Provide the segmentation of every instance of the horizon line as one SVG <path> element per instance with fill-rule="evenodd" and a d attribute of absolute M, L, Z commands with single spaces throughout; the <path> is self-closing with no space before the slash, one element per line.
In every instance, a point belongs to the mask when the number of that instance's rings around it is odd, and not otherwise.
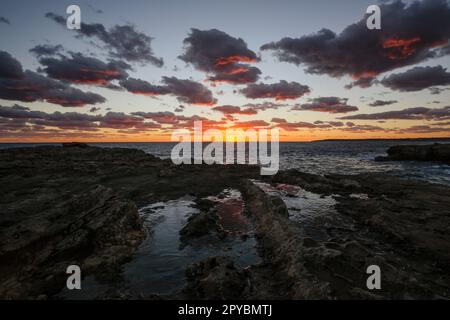
<path fill-rule="evenodd" d="M 333 141 L 376 141 L 387 140 L 391 141 L 410 140 L 450 140 L 450 137 L 419 137 L 417 138 L 358 138 L 336 138 L 312 140 L 308 141 L 292 140 L 288 141 L 286 140 L 278 142 L 280 143 L 308 143 L 312 142 Z M 54 144 L 73 143 L 73 142 L 89 144 L 90 143 L 179 143 L 179 141 L 85 141 L 70 140 L 66 141 L 29 141 L 25 142 L 7 141 L 0 141 L 0 144 Z M 203 143 L 210 143 L 214 141 L 203 141 Z M 244 142 L 242 141 L 233 141 L 236 142 Z M 222 141 L 226 143 L 228 141 Z"/>

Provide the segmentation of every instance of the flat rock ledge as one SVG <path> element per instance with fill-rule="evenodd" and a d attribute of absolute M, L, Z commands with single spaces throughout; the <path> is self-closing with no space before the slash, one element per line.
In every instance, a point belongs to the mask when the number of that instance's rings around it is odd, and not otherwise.
<path fill-rule="evenodd" d="M 400 161 L 405 160 L 428 161 L 439 161 L 443 162 L 450 163 L 450 144 L 440 144 L 436 143 L 431 145 L 401 145 L 390 147 L 387 151 L 388 156 L 382 156 L 376 157 L 375 161 Z"/>

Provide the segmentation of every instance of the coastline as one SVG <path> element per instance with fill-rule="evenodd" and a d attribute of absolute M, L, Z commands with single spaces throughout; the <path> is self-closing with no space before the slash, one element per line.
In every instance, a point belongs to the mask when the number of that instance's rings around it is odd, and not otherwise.
<path fill-rule="evenodd" d="M 145 205 L 179 199 L 187 195 L 193 198 L 199 214 L 204 216 L 215 207 L 206 198 L 219 195 L 226 189 L 240 190 L 246 215 L 252 224 L 258 254 L 262 262 L 244 269 L 238 267 L 231 257 L 211 256 L 186 268 L 187 278 L 182 288 L 168 295 L 152 295 L 138 298 L 237 299 L 423 299 L 449 298 L 450 242 L 448 227 L 450 223 L 450 187 L 411 180 L 404 180 L 378 173 L 354 175 L 316 175 L 286 169 L 271 177 L 261 177 L 257 166 L 235 165 L 186 165 L 178 166 L 138 150 L 114 148 L 41 146 L 36 148 L 0 150 L 0 160 L 2 203 L 0 260 L 7 263 L 1 263 L 0 296 L 4 298 L 29 298 L 52 299 L 65 285 L 65 265 L 78 263 L 87 275 L 109 280 L 121 274 L 123 264 L 134 259 L 136 251 L 152 231 L 144 229 L 136 211 Z M 235 237 L 246 238 L 249 234 L 221 231 L 221 216 L 217 215 L 212 220 L 190 219 L 186 225 L 195 225 L 203 231 L 186 237 L 187 244 L 206 235 L 220 241 Z M 384 273 L 382 290 L 375 292 L 365 289 L 366 267 L 371 264 L 379 264 Z M 308 207 L 295 208 L 295 200 L 302 206 L 309 196 L 312 203 L 327 199 L 334 205 L 320 209 L 322 214 L 316 216 L 306 215 Z M 123 291 L 118 297 L 136 299 L 135 293 Z M 110 294 L 104 293 L 97 298 L 111 298 Z"/>

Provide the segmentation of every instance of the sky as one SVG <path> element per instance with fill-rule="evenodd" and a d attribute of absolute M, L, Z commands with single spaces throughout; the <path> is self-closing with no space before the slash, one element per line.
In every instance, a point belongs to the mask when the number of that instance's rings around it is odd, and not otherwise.
<path fill-rule="evenodd" d="M 258 0 L 222 1 L 110 1 L 42 1 L 4 0 L 0 5 L 0 142 L 91 141 L 170 141 L 171 134 L 178 129 L 192 129 L 194 122 L 201 120 L 204 128 L 279 129 L 282 141 L 303 141 L 333 139 L 450 137 L 450 2 L 446 0 L 398 1 L 353 0 L 277 1 Z M 81 8 L 81 30 L 68 30 L 66 8 L 73 3 Z M 367 7 L 374 4 L 381 8 L 381 30 L 371 30 L 366 27 Z"/>

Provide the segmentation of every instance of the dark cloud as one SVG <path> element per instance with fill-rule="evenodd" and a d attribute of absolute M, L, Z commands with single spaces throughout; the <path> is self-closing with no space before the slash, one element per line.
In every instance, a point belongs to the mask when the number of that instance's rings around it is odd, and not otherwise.
<path fill-rule="evenodd" d="M 430 94 L 435 95 L 441 94 L 442 92 L 450 90 L 450 87 L 444 88 L 434 87 L 430 87 L 429 89 L 428 87 Z"/>
<path fill-rule="evenodd" d="M 191 80 L 183 79 L 179 79 L 175 77 L 163 77 L 162 82 L 165 85 L 153 85 L 143 80 L 130 78 L 119 83 L 128 91 L 136 94 L 140 94 L 152 96 L 170 94 L 176 96 L 179 101 L 183 103 L 202 105 L 212 105 L 216 103 L 216 100 L 210 90 L 202 84 Z"/>
<path fill-rule="evenodd" d="M 234 64 L 233 69 L 227 72 L 223 72 L 217 73 L 213 76 L 209 77 L 208 80 L 215 82 L 225 82 L 235 84 L 243 84 L 256 82 L 259 78 L 261 71 L 255 67 L 245 66 L 241 64 Z"/>
<path fill-rule="evenodd" d="M 282 80 L 277 83 L 269 84 L 260 83 L 258 84 L 249 84 L 244 88 L 239 91 L 246 97 L 252 99 L 266 98 L 270 98 L 278 100 L 296 99 L 310 92 L 310 88 L 308 86 L 302 85 L 296 82 L 289 82 Z"/>
<path fill-rule="evenodd" d="M 132 67 L 123 61 L 111 61 L 107 63 L 95 58 L 87 57 L 80 53 L 71 53 L 70 57 L 62 56 L 57 58 L 53 57 L 43 57 L 38 60 L 43 67 L 39 69 L 52 78 L 78 84 L 87 84 L 104 86 L 108 86 L 111 81 L 125 79 L 129 76 L 126 70 L 128 70 Z"/>
<path fill-rule="evenodd" d="M 167 111 L 163 111 L 165 112 L 133 112 L 132 115 L 138 116 L 143 118 L 148 119 L 160 124 L 166 124 L 175 125 L 181 123 L 179 122 L 187 121 L 191 120 L 191 118 L 181 115 L 175 115 L 174 113 Z"/>
<path fill-rule="evenodd" d="M 235 114 L 246 115 L 253 115 L 258 114 L 256 110 L 251 108 L 245 109 L 247 108 L 240 108 L 239 106 L 227 105 L 221 105 L 223 106 L 219 106 L 212 108 L 214 110 L 222 113 L 225 115 L 231 115 Z"/>
<path fill-rule="evenodd" d="M 19 61 L 12 57 L 9 53 L 4 51 L 0 51 L 0 79 L 19 79 L 23 77 L 24 76 L 22 67 Z"/>
<path fill-rule="evenodd" d="M 35 72 L 29 70 L 23 71 L 21 64 L 8 53 L 0 50 L 0 99 L 13 100 L 26 102 L 43 101 L 67 107 L 78 107 L 90 104 L 103 103 L 105 98 L 97 94 L 89 92 L 85 92 L 71 86 L 67 83 L 48 78 Z"/>
<path fill-rule="evenodd" d="M 175 77 L 163 77 L 162 81 L 167 87 L 173 95 L 177 96 L 178 100 L 183 103 L 193 104 L 200 105 L 212 105 L 216 103 L 216 100 L 213 96 L 212 92 L 206 87 L 202 84 L 191 80 L 183 79 L 179 79 Z"/>
<path fill-rule="evenodd" d="M 346 113 L 356 111 L 358 110 L 358 107 L 349 105 L 347 103 L 348 99 L 335 97 L 321 97 L 310 100 L 310 103 L 307 103 L 293 106 L 291 110 L 304 111 L 312 111 L 332 113 Z"/>
<path fill-rule="evenodd" d="M 288 122 L 287 120 L 280 118 L 273 118 L 270 122 L 276 123 L 276 127 L 280 129 L 282 129 L 286 131 L 294 131 L 302 129 L 313 129 L 317 127 L 317 125 L 307 122 Z"/>
<path fill-rule="evenodd" d="M 10 79 L 0 78 L 0 99 L 21 101 L 25 102 L 44 101 L 49 103 L 56 104 L 66 107 L 79 107 L 91 104 L 95 104 L 105 102 L 105 98 L 97 94 L 90 92 L 85 92 L 75 88 L 71 87 L 67 84 L 62 82 L 47 78 L 37 73 L 27 70 L 21 79 Z"/>
<path fill-rule="evenodd" d="M 282 107 L 286 107 L 289 105 L 276 103 L 270 102 L 265 102 L 261 103 L 249 103 L 243 106 L 249 109 L 252 109 L 256 111 L 261 111 L 272 110 L 270 109 L 276 110 Z"/>
<path fill-rule="evenodd" d="M 436 66 L 432 67 L 426 66 L 428 67 L 415 67 L 402 73 L 394 74 L 384 78 L 380 83 L 384 86 L 397 91 L 419 91 L 430 87 L 450 85 L 450 72 L 447 72 L 446 69 L 441 66 Z"/>
<path fill-rule="evenodd" d="M 90 108 L 89 112 L 94 113 L 95 113 L 101 110 L 101 108 L 97 107 L 94 107 Z"/>
<path fill-rule="evenodd" d="M 62 129 L 94 130 L 97 126 L 94 122 L 99 120 L 99 117 L 74 112 L 64 113 L 57 112 L 49 113 L 38 111 L 32 111 L 27 108 L 17 105 L 12 106 L 14 107 L 8 107 L 0 106 L 0 119 L 6 119 L 10 122 L 20 120 L 22 125 L 19 129 L 30 126 L 31 125 L 55 127 Z"/>
<path fill-rule="evenodd" d="M 375 100 L 374 102 L 370 103 L 369 102 L 369 106 L 376 107 L 380 106 L 384 106 L 394 104 L 398 102 L 397 100 Z"/>
<path fill-rule="evenodd" d="M 0 16 L 0 23 L 8 24 L 9 25 L 11 24 L 9 20 L 6 18 L 2 16 Z"/>
<path fill-rule="evenodd" d="M 354 125 L 349 127 L 348 127 L 340 129 L 340 130 L 352 132 L 369 132 L 390 131 L 381 127 L 372 125 Z"/>
<path fill-rule="evenodd" d="M 171 93 L 168 87 L 164 86 L 153 85 L 144 80 L 132 78 L 128 78 L 128 79 L 120 81 L 120 85 L 130 92 L 136 94 L 148 95 L 149 96 L 163 95 Z"/>
<path fill-rule="evenodd" d="M 274 118 L 270 121 L 276 124 L 275 126 L 281 129 L 288 131 L 294 131 L 306 129 L 325 130 L 331 130 L 354 131 L 358 132 L 373 131 L 384 131 L 386 130 L 378 126 L 366 125 L 357 125 L 351 122 L 344 123 L 340 121 L 330 121 L 326 122 L 318 120 L 313 123 L 305 122 L 290 122 L 285 119 L 281 118 Z"/>
<path fill-rule="evenodd" d="M 353 87 L 368 88 L 375 84 L 379 83 L 379 81 L 374 77 L 368 76 L 366 77 L 362 77 L 354 81 L 353 81 L 349 84 L 345 85 L 345 88 L 348 89 L 352 89 Z"/>
<path fill-rule="evenodd" d="M 378 113 L 368 114 L 357 114 L 357 115 L 341 117 L 340 119 L 357 120 L 443 120 L 450 119 L 450 106 L 440 108 L 435 108 L 435 109 L 423 107 L 411 108 L 395 111 L 391 111 Z"/>
<path fill-rule="evenodd" d="M 348 26 L 339 35 L 328 29 L 323 29 L 316 33 L 298 38 L 285 37 L 279 41 L 266 44 L 261 47 L 262 50 L 273 50 L 280 60 L 306 66 L 306 72 L 317 74 L 325 74 L 335 77 L 350 75 L 356 80 L 363 78 L 372 79 L 379 74 L 401 67 L 414 64 L 447 53 L 441 48 L 447 46 L 450 38 L 450 7 L 447 0 L 434 0 L 430 1 L 415 1 L 408 4 L 398 1 L 381 4 L 382 20 L 382 30 L 369 31 L 366 26 L 367 15 L 357 22 Z M 371 81 L 363 81 L 352 85 L 370 86 Z"/>
<path fill-rule="evenodd" d="M 322 121 L 315 121 L 314 123 L 299 121 L 301 122 L 290 122 L 283 118 L 272 118 L 271 123 L 275 123 L 275 127 L 282 129 L 286 131 L 295 131 L 305 129 L 327 129 L 340 128 L 345 126 L 344 122 L 336 121 L 330 121 L 326 122 Z"/>
<path fill-rule="evenodd" d="M 103 128 L 123 129 L 134 128 L 140 126 L 143 122 L 143 118 L 137 116 L 125 114 L 121 112 L 109 112 L 100 118 L 99 126 Z"/>
<path fill-rule="evenodd" d="M 62 52 L 64 48 L 60 45 L 56 45 L 42 44 L 43 45 L 38 45 L 30 49 L 29 51 L 39 58 L 45 56 L 54 56 Z"/>
<path fill-rule="evenodd" d="M 107 30 L 104 25 L 97 23 L 90 24 L 86 23 L 81 23 L 81 28 L 78 30 L 73 30 L 81 37 L 94 38 L 101 41 L 108 50 L 110 55 L 115 58 L 122 59 L 132 62 L 149 63 L 159 67 L 163 66 L 163 60 L 154 56 L 154 55 L 151 45 L 153 38 L 143 33 L 136 30 L 134 26 L 130 25 L 116 25 Z M 46 17 L 65 27 L 66 25 L 66 19 L 59 15 L 49 12 Z"/>
<path fill-rule="evenodd" d="M 236 84 L 252 83 L 257 81 L 261 72 L 258 68 L 249 66 L 249 63 L 257 62 L 259 59 L 255 53 L 249 49 L 243 39 L 233 37 L 217 29 L 205 30 L 191 29 L 191 33 L 184 40 L 185 52 L 178 57 L 187 63 L 191 64 L 197 69 L 210 75 L 208 79 L 215 82 L 226 82 Z"/>
<path fill-rule="evenodd" d="M 173 111 L 178 112 L 183 112 L 185 108 L 183 105 L 180 105 Z"/>
<path fill-rule="evenodd" d="M 426 125 L 418 125 L 416 126 L 412 126 L 408 128 L 400 130 L 399 133 L 426 133 L 445 132 L 450 132 L 450 127 L 433 127 Z"/>

